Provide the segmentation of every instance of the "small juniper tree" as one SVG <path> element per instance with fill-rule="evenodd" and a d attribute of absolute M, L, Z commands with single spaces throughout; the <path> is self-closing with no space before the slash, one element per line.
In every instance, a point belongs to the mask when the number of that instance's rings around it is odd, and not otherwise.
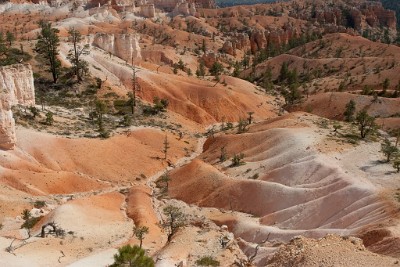
<path fill-rule="evenodd" d="M 35 117 L 39 115 L 39 111 L 35 106 L 31 106 L 29 109 L 32 114 L 33 119 L 37 118 Z"/>
<path fill-rule="evenodd" d="M 383 90 L 382 94 L 385 95 L 388 88 L 389 88 L 390 84 L 390 81 L 387 77 L 382 84 Z"/>
<path fill-rule="evenodd" d="M 396 153 L 395 153 L 393 161 L 393 168 L 395 168 L 399 174 L 400 170 L 400 153 L 398 152 Z"/>
<path fill-rule="evenodd" d="M 168 242 L 170 242 L 173 236 L 180 228 L 184 226 L 186 221 L 186 217 L 184 213 L 177 207 L 171 205 L 167 205 L 169 206 L 164 207 L 163 212 L 166 217 L 167 217 L 163 224 L 163 227 L 167 230 L 168 234 L 167 238 Z"/>
<path fill-rule="evenodd" d="M 49 110 L 46 114 L 46 119 L 45 121 L 47 125 L 52 125 L 54 122 L 53 113 L 50 111 Z"/>
<path fill-rule="evenodd" d="M 245 133 L 243 132 L 247 131 L 248 121 L 244 119 L 240 118 L 238 124 L 238 133 Z"/>
<path fill-rule="evenodd" d="M 103 116 L 107 113 L 107 107 L 106 103 L 100 100 L 97 100 L 95 103 L 95 111 L 92 115 L 92 116 L 97 117 L 98 130 L 100 138 L 108 138 L 110 135 L 110 133 L 105 129 L 104 124 L 104 120 Z"/>
<path fill-rule="evenodd" d="M 146 234 L 148 234 L 149 230 L 149 228 L 145 226 L 136 226 L 133 228 L 133 232 L 135 236 L 139 241 L 140 242 L 139 247 L 142 248 L 142 246 L 143 240 Z"/>
<path fill-rule="evenodd" d="M 31 238 L 31 230 L 40 219 L 40 217 L 32 217 L 29 210 L 25 208 L 21 214 L 24 221 L 24 222 L 21 226 L 21 228 L 23 228 L 27 230 L 29 238 L 30 236 Z"/>
<path fill-rule="evenodd" d="M 205 66 L 203 61 L 201 60 L 199 65 L 196 71 L 196 76 L 198 77 L 202 77 L 204 78 L 206 70 L 205 71 Z"/>
<path fill-rule="evenodd" d="M 298 88 L 299 88 L 299 84 L 297 83 L 293 83 L 289 85 L 288 89 L 284 89 L 282 92 L 282 94 L 285 100 L 285 103 L 288 105 L 292 105 L 301 100 L 301 94 Z"/>
<path fill-rule="evenodd" d="M 389 140 L 386 138 L 385 138 L 381 145 L 381 149 L 382 153 L 386 156 L 386 162 L 389 162 L 391 158 L 391 156 L 397 152 L 398 152 L 398 148 L 394 145 L 391 144 L 390 140 Z"/>
<path fill-rule="evenodd" d="M 363 110 L 358 113 L 357 112 L 356 121 L 357 123 L 360 131 L 360 135 L 363 140 L 368 134 L 370 134 L 375 131 L 376 127 L 377 127 L 375 123 L 375 118 L 371 116 L 369 116 L 367 112 L 364 110 Z"/>
<path fill-rule="evenodd" d="M 244 164 L 244 162 L 242 161 L 244 157 L 244 154 L 242 153 L 238 154 L 234 154 L 233 158 L 231 160 L 232 162 L 231 167 L 234 167 L 239 166 Z"/>
<path fill-rule="evenodd" d="M 222 72 L 224 68 L 222 64 L 216 61 L 215 63 L 214 61 L 214 63 L 210 69 L 210 74 L 216 77 L 218 77 Z"/>
<path fill-rule="evenodd" d="M 6 34 L 6 40 L 8 44 L 9 47 L 11 47 L 16 38 L 15 37 L 13 33 L 9 31 L 7 31 Z"/>
<path fill-rule="evenodd" d="M 164 174 L 160 176 L 156 183 L 157 187 L 159 187 L 161 189 L 161 193 L 163 194 L 168 192 L 169 184 L 170 179 L 171 180 L 167 169 Z"/>
<path fill-rule="evenodd" d="M 337 122 L 336 121 L 333 125 L 335 136 L 338 132 L 338 130 L 342 129 L 342 125 Z"/>

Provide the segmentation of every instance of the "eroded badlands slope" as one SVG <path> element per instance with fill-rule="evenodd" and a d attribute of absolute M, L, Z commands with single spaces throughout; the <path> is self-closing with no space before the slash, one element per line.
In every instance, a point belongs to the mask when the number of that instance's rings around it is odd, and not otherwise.
<path fill-rule="evenodd" d="M 172 173 L 170 196 L 202 207 L 223 209 L 232 213 L 209 214 L 209 218 L 221 225 L 226 224 L 232 232 L 246 242 L 258 244 L 266 239 L 273 244 L 287 242 L 296 235 L 319 238 L 329 233 L 335 233 L 345 235 L 355 235 L 366 225 L 376 224 L 394 216 L 395 208 L 388 200 L 379 195 L 381 188 L 374 183 L 373 179 L 368 179 L 353 172 L 340 163 L 342 159 L 347 161 L 346 154 L 352 152 L 352 146 L 334 138 L 325 136 L 330 132 L 316 126 L 319 118 L 309 114 L 297 113 L 254 125 L 247 133 L 236 135 L 220 135 L 207 141 L 204 146 L 204 152 L 196 160 Z M 221 147 L 225 149 L 229 159 L 234 154 L 243 153 L 245 165 L 231 168 L 231 161 L 220 162 Z M 361 161 L 367 163 L 372 154 L 365 151 Z M 392 173 L 388 179 L 398 179 L 398 175 Z M 265 257 L 259 256 L 259 264 L 265 261 Z M 241 215 L 231 212 L 236 211 L 247 215 Z M 372 177 L 379 176 L 376 172 Z"/>

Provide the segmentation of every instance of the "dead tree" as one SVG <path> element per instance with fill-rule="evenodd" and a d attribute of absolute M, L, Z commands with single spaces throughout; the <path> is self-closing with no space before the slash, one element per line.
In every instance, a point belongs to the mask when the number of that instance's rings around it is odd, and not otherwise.
<path fill-rule="evenodd" d="M 140 91 L 140 86 L 137 80 L 137 75 L 136 75 L 138 71 L 133 63 L 133 56 L 132 58 L 132 92 L 129 93 L 129 95 L 131 103 L 131 108 L 132 114 L 133 116 L 135 112 L 136 102 L 136 96 L 138 91 Z"/>
<path fill-rule="evenodd" d="M 53 229 L 49 231 L 48 234 L 52 234 L 58 237 L 62 236 L 61 237 L 65 235 L 65 230 L 62 229 L 55 224 L 55 222 L 50 222 L 48 223 L 43 225 L 41 229 L 41 235 L 40 233 L 41 238 L 45 238 L 46 236 L 46 229 L 47 227 L 51 227 Z"/>

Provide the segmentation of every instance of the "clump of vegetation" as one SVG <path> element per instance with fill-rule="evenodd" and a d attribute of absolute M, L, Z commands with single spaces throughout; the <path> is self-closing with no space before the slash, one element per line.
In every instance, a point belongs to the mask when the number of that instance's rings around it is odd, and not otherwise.
<path fill-rule="evenodd" d="M 396 153 L 395 153 L 393 161 L 393 169 L 394 167 L 399 174 L 400 171 L 400 153 L 398 152 Z"/>
<path fill-rule="evenodd" d="M 29 109 L 32 115 L 32 119 L 35 119 L 40 113 L 38 109 L 34 106 L 30 106 Z"/>
<path fill-rule="evenodd" d="M 166 194 L 168 191 L 170 178 L 168 171 L 166 170 L 164 174 L 160 176 L 160 178 L 156 181 L 156 185 L 159 189 L 160 187 L 161 194 Z"/>
<path fill-rule="evenodd" d="M 204 256 L 197 260 L 196 259 L 196 264 L 199 266 L 220 266 L 220 262 L 216 260 L 211 256 Z"/>
<path fill-rule="evenodd" d="M 219 159 L 221 163 L 227 160 L 227 154 L 226 149 L 227 148 L 223 147 L 222 146 L 220 155 Z"/>
<path fill-rule="evenodd" d="M 161 112 L 165 112 L 169 104 L 169 100 L 165 98 L 161 99 L 158 97 L 154 97 L 153 102 L 153 106 L 145 106 L 143 109 L 143 113 L 146 115 L 156 115 Z"/>
<path fill-rule="evenodd" d="M 386 162 L 390 162 L 391 157 L 400 150 L 394 145 L 392 145 L 389 139 L 385 138 L 383 142 L 381 144 L 381 151 L 386 157 Z"/>
<path fill-rule="evenodd" d="M 343 126 L 337 122 L 334 122 L 333 126 L 335 135 L 337 134 L 339 130 L 343 128 Z"/>
<path fill-rule="evenodd" d="M 356 118 L 356 122 L 358 126 L 360 133 L 360 137 L 364 140 L 366 136 L 375 132 L 377 128 L 377 126 L 375 122 L 375 118 L 371 116 L 364 110 L 363 110 L 358 113 L 357 114 Z"/>
<path fill-rule="evenodd" d="M 248 120 L 240 118 L 238 123 L 237 128 L 238 128 L 237 133 L 243 133 L 247 131 L 248 121 Z"/>
<path fill-rule="evenodd" d="M 46 203 L 47 202 L 38 200 L 34 202 L 34 207 L 38 209 L 40 209 L 46 206 Z"/>
<path fill-rule="evenodd" d="M 59 59 L 58 60 L 60 40 L 58 36 L 59 30 L 56 28 L 52 28 L 51 24 L 50 22 L 40 21 L 39 24 L 41 28 L 36 46 L 36 52 L 45 59 L 46 65 L 48 65 L 53 79 L 53 83 L 57 83 L 61 70 L 61 63 Z"/>
<path fill-rule="evenodd" d="M 244 155 L 245 154 L 241 153 L 239 154 L 234 154 L 232 159 L 231 160 L 232 162 L 231 167 L 236 167 L 242 165 L 246 164 L 245 163 L 244 161 L 243 163 Z"/>
<path fill-rule="evenodd" d="M 90 52 L 89 48 L 89 44 L 88 44 L 81 46 L 80 43 L 82 42 L 83 38 L 80 32 L 74 28 L 73 27 L 69 29 L 68 33 L 69 35 L 68 40 L 72 43 L 73 47 L 68 53 L 67 58 L 70 61 L 72 65 L 72 71 L 73 73 L 76 77 L 78 82 L 81 82 L 84 75 L 86 75 L 89 71 L 88 66 L 88 62 L 87 62 L 80 57 L 86 54 L 87 56 Z"/>
<path fill-rule="evenodd" d="M 343 114 L 347 122 L 350 122 L 354 120 L 354 116 L 356 109 L 356 104 L 354 100 L 350 100 L 346 105 L 345 110 Z"/>
<path fill-rule="evenodd" d="M 118 249 L 118 253 L 114 255 L 114 263 L 109 266 L 112 267 L 127 267 L 125 266 L 134 267 L 154 267 L 154 263 L 153 259 L 145 255 L 145 251 L 141 248 L 137 246 L 126 245 Z"/>
<path fill-rule="evenodd" d="M 46 114 L 46 116 L 45 123 L 50 126 L 53 125 L 54 122 L 53 113 L 50 111 L 49 110 Z"/>
<path fill-rule="evenodd" d="M 184 226 L 186 222 L 186 217 L 184 213 L 180 210 L 180 208 L 170 205 L 169 205 L 165 207 L 164 206 L 163 213 L 166 217 L 166 218 L 163 224 L 163 227 L 167 230 L 168 234 L 167 238 L 168 242 L 170 242 L 172 238 L 180 228 Z"/>
<path fill-rule="evenodd" d="M 29 61 L 32 57 L 28 53 L 24 52 L 23 47 L 21 44 L 20 50 L 12 47 L 15 37 L 13 33 L 9 31 L 7 31 L 4 35 L 4 33 L 0 31 L 0 66 L 4 66 L 8 65 L 17 64 L 23 62 Z"/>
<path fill-rule="evenodd" d="M 21 225 L 21 229 L 26 229 L 28 233 L 28 236 L 31 237 L 31 230 L 42 217 L 43 216 L 37 217 L 33 217 L 28 209 L 24 209 L 22 213 L 21 213 L 23 221 L 25 222 Z"/>
<path fill-rule="evenodd" d="M 148 234 L 149 230 L 149 228 L 145 226 L 136 226 L 133 228 L 133 232 L 135 236 L 139 241 L 140 242 L 139 247 L 142 248 L 142 243 L 145 235 Z"/>

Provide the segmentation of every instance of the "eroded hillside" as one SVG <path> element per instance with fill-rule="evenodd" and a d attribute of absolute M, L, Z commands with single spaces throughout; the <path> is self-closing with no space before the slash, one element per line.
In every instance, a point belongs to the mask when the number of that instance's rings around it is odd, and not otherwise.
<path fill-rule="evenodd" d="M 142 245 L 145 253 L 156 266 L 395 266 L 399 260 L 399 141 L 400 114 L 398 64 L 400 52 L 396 39 L 396 15 L 376 1 L 316 1 L 300 0 L 278 3 L 216 8 L 213 1 L 118 1 L 13 1 L 0 4 L 0 66 L 0 98 L 0 264 L 6 266 L 108 266 L 114 262 L 114 256 L 123 245 Z M 46 24 L 40 21 L 44 16 L 59 42 L 56 46 L 57 72 L 53 74 L 40 42 Z M 76 46 L 80 52 L 79 58 L 73 57 Z"/>

